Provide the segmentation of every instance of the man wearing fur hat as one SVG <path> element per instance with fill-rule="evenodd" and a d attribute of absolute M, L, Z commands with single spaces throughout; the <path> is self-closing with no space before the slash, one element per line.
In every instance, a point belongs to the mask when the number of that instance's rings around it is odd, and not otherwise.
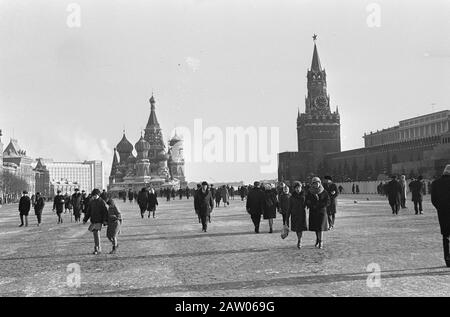
<path fill-rule="evenodd" d="M 24 218 L 25 220 L 25 227 L 29 226 L 28 225 L 28 218 L 29 212 L 31 208 L 31 200 L 29 196 L 27 191 L 23 191 L 23 195 L 20 200 L 18 209 L 19 209 L 21 223 L 20 227 L 24 226 Z"/>
<path fill-rule="evenodd" d="M 195 206 L 195 210 L 198 211 L 198 214 L 202 223 L 202 232 L 207 232 L 207 226 L 208 220 L 212 211 L 214 207 L 214 201 L 211 192 L 208 188 L 208 184 L 205 180 L 201 185 L 201 189 L 197 192 L 195 201 L 194 202 Z"/>
<path fill-rule="evenodd" d="M 260 182 L 254 181 L 254 186 L 249 192 L 247 197 L 246 208 L 247 211 L 250 215 L 255 228 L 255 233 L 259 233 L 259 228 L 264 206 L 265 198 L 263 190 L 260 187 Z"/>

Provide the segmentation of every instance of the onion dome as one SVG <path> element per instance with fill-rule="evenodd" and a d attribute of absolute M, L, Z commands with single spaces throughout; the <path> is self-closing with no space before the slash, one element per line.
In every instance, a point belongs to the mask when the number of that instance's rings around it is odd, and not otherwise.
<path fill-rule="evenodd" d="M 141 152 L 148 152 L 150 149 L 150 144 L 144 139 L 142 135 L 141 136 L 141 137 L 135 145 L 135 148 L 138 153 Z"/>
<path fill-rule="evenodd" d="M 127 139 L 124 132 L 122 140 L 119 142 L 116 148 L 118 153 L 131 153 L 133 150 L 133 146 Z"/>
<path fill-rule="evenodd" d="M 171 146 L 172 146 L 179 142 L 183 141 L 181 137 L 177 135 L 176 131 L 175 130 L 175 135 L 170 139 L 169 144 Z"/>

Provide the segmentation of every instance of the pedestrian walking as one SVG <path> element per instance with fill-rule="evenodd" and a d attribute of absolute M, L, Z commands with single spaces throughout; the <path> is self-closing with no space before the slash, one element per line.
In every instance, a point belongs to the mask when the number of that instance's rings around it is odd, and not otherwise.
<path fill-rule="evenodd" d="M 171 191 L 168 187 L 167 189 L 166 187 L 165 192 L 167 202 L 170 202 L 171 195 Z"/>
<path fill-rule="evenodd" d="M 28 193 L 25 189 L 25 191 L 23 191 L 23 194 L 19 201 L 19 206 L 18 206 L 21 223 L 18 227 L 23 227 L 25 223 L 25 227 L 28 227 L 28 218 L 29 212 L 31 208 L 31 200 L 29 196 L 28 197 Z"/>
<path fill-rule="evenodd" d="M 354 183 L 352 186 L 352 194 L 355 194 L 356 188 Z"/>
<path fill-rule="evenodd" d="M 261 216 L 263 213 L 263 209 L 265 197 L 263 192 L 260 187 L 261 186 L 260 182 L 256 181 L 255 180 L 253 189 L 250 190 L 247 197 L 246 208 L 247 212 L 250 214 L 252 222 L 253 222 L 254 226 L 255 233 L 259 233 L 260 222 L 261 220 Z"/>
<path fill-rule="evenodd" d="M 226 186 L 227 185 L 223 185 L 220 191 L 221 193 L 221 198 L 224 204 L 224 206 L 225 208 L 228 204 L 229 206 L 229 191 Z"/>
<path fill-rule="evenodd" d="M 94 239 L 94 250 L 93 254 L 96 255 L 101 253 L 101 245 L 100 236 L 99 232 L 101 231 L 103 225 L 107 225 L 108 217 L 108 209 L 106 204 L 103 199 L 99 198 L 101 193 L 99 189 L 94 189 L 91 194 L 91 199 L 83 220 L 83 224 L 90 220 L 91 223 L 88 230 L 93 233 Z"/>
<path fill-rule="evenodd" d="M 220 203 L 222 198 L 222 195 L 221 190 L 215 190 L 215 197 L 216 207 L 220 207 Z"/>
<path fill-rule="evenodd" d="M 148 197 L 148 204 L 147 208 L 149 212 L 148 217 L 149 218 L 150 218 L 150 214 L 153 213 L 153 218 L 155 218 L 156 205 L 157 207 L 158 205 L 158 203 L 157 196 L 154 189 L 152 188 L 151 187 Z"/>
<path fill-rule="evenodd" d="M 269 183 L 264 186 L 264 195 L 263 214 L 263 218 L 264 220 L 268 220 L 269 226 L 269 233 L 273 233 L 273 221 L 276 217 L 276 212 L 278 205 L 278 203 L 276 195 L 276 192 Z"/>
<path fill-rule="evenodd" d="M 398 215 L 399 210 L 401 205 L 401 195 L 402 189 L 400 184 L 397 180 L 397 176 L 396 175 L 392 175 L 391 177 L 391 181 L 386 184 L 385 187 L 385 191 L 388 197 L 388 200 L 390 205 L 392 209 L 392 213 L 396 215 Z"/>
<path fill-rule="evenodd" d="M 290 202 L 291 195 L 289 191 L 289 187 L 285 185 L 284 187 L 283 185 L 282 191 L 279 195 L 278 201 L 279 201 L 278 207 L 278 211 L 282 216 L 283 221 L 283 225 L 289 225 L 288 220 L 288 213 Z"/>
<path fill-rule="evenodd" d="M 144 217 L 144 215 L 148 207 L 149 199 L 149 194 L 146 188 L 144 186 L 139 193 L 137 198 L 137 202 L 140 209 L 141 218 L 143 219 Z"/>
<path fill-rule="evenodd" d="M 412 200 L 414 205 L 415 214 L 417 215 L 419 214 L 423 214 L 423 206 L 422 208 L 423 195 L 425 191 L 425 185 L 423 181 L 423 177 L 419 176 L 418 178 L 414 180 L 409 184 L 409 188 L 411 192 L 412 196 Z"/>
<path fill-rule="evenodd" d="M 69 194 L 66 192 L 64 195 L 64 213 L 67 213 L 68 210 L 70 215 L 72 211 L 72 206 Z"/>
<path fill-rule="evenodd" d="M 197 194 L 197 198 L 194 202 L 195 206 L 194 206 L 196 210 L 200 216 L 202 224 L 202 232 L 207 232 L 207 220 L 214 207 L 214 201 L 210 191 L 208 188 L 208 182 L 204 181 L 201 188 Z"/>
<path fill-rule="evenodd" d="M 324 188 L 319 177 L 312 177 L 311 185 L 305 199 L 306 205 L 309 210 L 309 231 L 314 231 L 316 234 L 316 248 L 323 249 L 323 232 L 328 230 L 329 226 L 328 225 L 327 208 L 330 203 L 330 198 L 327 192 Z"/>
<path fill-rule="evenodd" d="M 305 193 L 302 189 L 302 184 L 299 182 L 294 182 L 294 190 L 292 194 L 289 199 L 289 206 L 286 215 L 286 223 L 288 227 L 291 222 L 291 230 L 297 234 L 298 241 L 297 242 L 297 247 L 299 250 L 302 246 L 302 236 L 303 232 L 308 230 L 306 216 L 306 198 Z"/>
<path fill-rule="evenodd" d="M 328 230 L 330 230 L 334 228 L 335 220 L 336 209 L 337 205 L 338 189 L 336 185 L 332 181 L 332 177 L 330 176 L 325 176 L 324 178 L 325 180 L 323 184 L 324 189 L 326 190 L 330 198 L 330 204 L 327 208 L 328 223 L 329 227 Z"/>
<path fill-rule="evenodd" d="M 407 191 L 407 184 L 405 175 L 401 175 L 400 177 L 400 181 L 399 181 L 401 188 L 400 204 L 402 209 L 408 208 L 406 207 Z"/>
<path fill-rule="evenodd" d="M 234 188 L 235 187 L 231 186 L 229 188 L 229 193 L 232 200 L 234 200 L 235 194 Z"/>
<path fill-rule="evenodd" d="M 437 211 L 443 242 L 444 259 L 447 267 L 450 267 L 450 193 L 450 164 L 445 166 L 445 168 L 443 173 L 441 177 L 433 181 L 431 188 L 431 201 L 433 205 Z"/>
<path fill-rule="evenodd" d="M 106 234 L 108 239 L 112 244 L 112 249 L 109 254 L 115 254 L 119 246 L 117 237 L 120 232 L 120 228 L 122 224 L 122 219 L 121 214 L 114 202 L 113 199 L 108 199 L 107 204 L 108 208 L 107 215 L 107 225 L 108 225 Z"/>
<path fill-rule="evenodd" d="M 244 200 L 246 196 L 246 190 L 245 186 L 241 186 L 238 191 L 239 191 L 241 199 L 241 201 L 245 201 Z"/>
<path fill-rule="evenodd" d="M 80 193 L 78 188 L 75 188 L 75 192 L 72 196 L 71 198 L 73 209 L 73 213 L 75 220 L 75 222 L 80 222 L 81 218 L 81 213 L 83 209 L 83 198 L 81 193 Z"/>
<path fill-rule="evenodd" d="M 35 201 L 34 206 L 35 214 L 37 218 L 37 226 L 40 226 L 42 218 L 42 213 L 45 205 L 45 201 L 43 197 L 41 196 L 40 192 L 37 192 L 35 196 Z"/>
<path fill-rule="evenodd" d="M 171 192 L 171 196 L 172 200 L 175 200 L 176 194 L 175 188 L 173 187 L 172 186 Z"/>
<path fill-rule="evenodd" d="M 82 201 L 83 207 L 82 212 L 84 215 L 88 207 L 90 199 L 91 199 L 91 194 L 87 195 L 85 191 L 83 189 L 82 192 Z"/>
<path fill-rule="evenodd" d="M 58 222 L 56 223 L 60 224 L 63 223 L 62 214 L 64 212 L 65 202 L 63 194 L 62 196 L 60 190 L 57 190 L 57 194 L 54 198 L 53 207 L 53 211 L 56 212 L 58 218 Z"/>
<path fill-rule="evenodd" d="M 191 192 L 190 188 L 188 187 L 186 187 L 185 190 L 185 194 L 187 199 L 189 200 Z"/>
<path fill-rule="evenodd" d="M 132 190 L 130 189 L 129 188 L 128 194 L 128 198 L 130 203 L 132 203 L 134 198 L 134 194 Z"/>

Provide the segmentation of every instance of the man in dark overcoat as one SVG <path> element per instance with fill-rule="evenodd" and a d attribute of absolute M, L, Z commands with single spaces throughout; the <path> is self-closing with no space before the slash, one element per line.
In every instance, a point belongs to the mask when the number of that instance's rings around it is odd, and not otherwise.
<path fill-rule="evenodd" d="M 144 218 L 144 215 L 147 209 L 149 201 L 149 194 L 146 188 L 142 188 L 140 192 L 138 193 L 137 202 L 139 206 L 141 215 L 141 218 Z"/>
<path fill-rule="evenodd" d="M 386 184 L 385 188 L 389 203 L 392 209 L 393 213 L 394 214 L 398 215 L 398 212 L 400 208 L 401 202 L 401 193 L 402 189 L 400 184 L 397 180 L 397 176 L 393 174 L 391 181 Z"/>
<path fill-rule="evenodd" d="M 153 213 L 153 218 L 155 218 L 156 205 L 157 207 L 158 205 L 157 194 L 153 188 L 151 188 L 149 192 L 148 199 L 148 204 L 147 208 L 149 212 L 148 218 L 150 218 L 150 214 Z"/>
<path fill-rule="evenodd" d="M 409 188 L 412 194 L 412 200 L 414 204 L 414 208 L 415 212 L 416 215 L 421 214 L 423 214 L 423 209 L 422 204 L 423 198 L 423 194 L 425 190 L 425 185 L 422 179 L 423 179 L 421 175 L 418 178 L 414 180 L 409 184 Z"/>
<path fill-rule="evenodd" d="M 45 204 L 45 201 L 40 192 L 37 192 L 35 198 L 34 208 L 35 210 L 35 214 L 37 218 L 38 223 L 37 226 L 40 226 L 42 217 L 42 212 L 44 208 Z"/>
<path fill-rule="evenodd" d="M 58 217 L 58 224 L 63 223 L 63 219 L 62 219 L 61 215 L 64 211 L 65 204 L 65 200 L 63 195 L 61 195 L 61 191 L 59 190 L 57 190 L 57 194 L 54 198 L 53 209 L 54 212 L 55 210 Z"/>
<path fill-rule="evenodd" d="M 23 191 L 23 195 L 20 199 L 18 208 L 20 217 L 21 223 L 20 227 L 24 226 L 24 218 L 25 220 L 25 227 L 29 226 L 28 225 L 28 218 L 29 212 L 31 208 L 31 200 L 29 196 L 27 191 Z"/>
<path fill-rule="evenodd" d="M 438 218 L 443 239 L 444 258 L 446 263 L 446 267 L 450 267 L 450 200 L 450 164 L 445 166 L 445 168 L 442 176 L 434 181 L 433 182 L 431 188 L 431 200 L 433 205 L 437 210 Z"/>
<path fill-rule="evenodd" d="M 71 198 L 73 207 L 73 213 L 75 218 L 75 222 L 79 222 L 81 218 L 81 214 L 83 207 L 83 198 L 78 188 L 75 188 L 75 192 L 72 196 Z"/>
<path fill-rule="evenodd" d="M 201 189 L 197 192 L 196 197 L 195 201 L 194 199 L 195 209 L 199 214 L 202 224 L 202 231 L 207 233 L 207 225 L 210 213 L 213 211 L 214 205 L 214 200 L 212 196 L 211 192 L 208 188 L 208 184 L 205 180 L 202 184 Z"/>
<path fill-rule="evenodd" d="M 128 194 L 128 198 L 130 203 L 132 203 L 134 198 L 134 194 L 132 190 L 130 189 L 129 188 Z"/>
<path fill-rule="evenodd" d="M 330 199 L 330 204 L 327 208 L 327 212 L 329 228 L 327 229 L 330 230 L 334 228 L 335 218 L 337 203 L 337 196 L 339 195 L 339 191 L 336 185 L 332 181 L 332 177 L 330 176 L 326 176 L 324 177 L 325 181 L 323 184 L 324 189 L 326 190 L 329 195 Z"/>
<path fill-rule="evenodd" d="M 265 202 L 265 198 L 264 193 L 260 187 L 260 182 L 256 181 L 255 180 L 253 189 L 250 190 L 247 197 L 246 208 L 247 211 L 250 215 L 255 228 L 255 233 L 259 233 L 259 228 Z"/>

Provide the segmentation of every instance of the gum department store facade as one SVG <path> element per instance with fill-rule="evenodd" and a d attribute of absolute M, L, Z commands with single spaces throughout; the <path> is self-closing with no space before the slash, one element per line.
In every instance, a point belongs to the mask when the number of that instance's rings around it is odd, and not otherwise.
<path fill-rule="evenodd" d="M 291 182 L 298 180 L 307 180 L 314 175 L 332 175 L 336 181 L 376 180 L 384 178 L 391 174 L 404 174 L 408 177 L 422 175 L 429 179 L 441 174 L 446 164 L 450 163 L 450 109 L 400 121 L 399 125 L 363 135 L 365 147 L 341 152 L 340 131 L 340 117 L 337 106 L 335 111 L 331 113 L 330 98 L 327 92 L 326 72 L 321 65 L 315 41 L 311 67 L 307 72 L 307 96 L 305 100 L 305 113 L 298 112 L 297 121 L 298 152 L 283 152 L 278 154 L 278 181 Z"/>

